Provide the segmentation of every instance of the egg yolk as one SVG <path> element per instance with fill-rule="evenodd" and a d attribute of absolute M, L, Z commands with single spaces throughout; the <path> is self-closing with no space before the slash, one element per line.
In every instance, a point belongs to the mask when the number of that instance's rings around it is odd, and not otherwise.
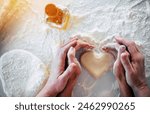
<path fill-rule="evenodd" d="M 48 4 L 45 8 L 45 12 L 48 16 L 53 17 L 55 17 L 56 16 L 58 11 L 56 10 L 58 10 L 56 6 L 53 4 Z"/>
<path fill-rule="evenodd" d="M 45 8 L 45 12 L 48 16 L 47 20 L 48 22 L 52 22 L 58 24 L 62 24 L 63 20 L 63 11 L 55 6 L 54 4 L 48 4 Z"/>

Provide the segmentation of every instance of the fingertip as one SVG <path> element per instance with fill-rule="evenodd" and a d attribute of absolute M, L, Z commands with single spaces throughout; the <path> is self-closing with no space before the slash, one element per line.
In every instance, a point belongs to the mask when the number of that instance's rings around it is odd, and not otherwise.
<path fill-rule="evenodd" d="M 68 52 L 67 54 L 68 60 L 69 65 L 70 63 L 74 62 L 75 54 L 75 48 L 71 47 Z"/>
<path fill-rule="evenodd" d="M 75 48 L 74 47 L 70 47 L 70 51 L 73 52 L 75 51 Z"/>
<path fill-rule="evenodd" d="M 114 36 L 114 39 L 117 41 L 119 38 L 119 36 Z"/>
<path fill-rule="evenodd" d="M 74 56 L 75 50 L 75 48 L 74 47 L 70 47 L 69 52 L 68 50 L 68 54 L 69 58 L 70 56 Z"/>
<path fill-rule="evenodd" d="M 126 51 L 125 52 L 121 54 L 121 61 L 124 66 L 129 66 L 130 63 L 129 58 L 130 54 Z"/>
<path fill-rule="evenodd" d="M 93 45 L 88 45 L 90 46 L 88 47 L 92 49 L 96 47 Z"/>
<path fill-rule="evenodd" d="M 117 43 L 122 44 L 123 40 L 122 42 L 123 38 L 119 36 L 116 36 L 114 37 Z"/>
<path fill-rule="evenodd" d="M 115 36 L 113 37 L 117 40 L 121 40 L 122 38 L 119 36 Z"/>
<path fill-rule="evenodd" d="M 125 52 L 121 54 L 121 62 L 123 66 L 124 67 L 126 72 L 128 72 L 132 70 L 132 65 L 130 61 L 130 55 L 126 50 Z"/>
<path fill-rule="evenodd" d="M 85 49 L 91 49 L 96 48 L 92 45 L 88 44 L 89 45 L 85 46 Z"/>
<path fill-rule="evenodd" d="M 108 47 L 104 46 L 101 48 L 99 49 L 101 49 L 105 52 L 108 52 Z"/>
<path fill-rule="evenodd" d="M 71 47 L 75 47 L 77 44 L 77 40 L 74 40 L 68 43 L 68 44 L 63 47 L 62 47 L 64 51 L 63 50 L 64 54 L 68 52 L 68 51 Z"/>

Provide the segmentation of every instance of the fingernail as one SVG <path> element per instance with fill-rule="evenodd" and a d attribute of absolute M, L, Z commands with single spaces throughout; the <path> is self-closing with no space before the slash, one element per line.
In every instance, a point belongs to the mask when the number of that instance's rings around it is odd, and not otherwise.
<path fill-rule="evenodd" d="M 106 52 L 108 52 L 108 47 L 103 46 L 101 49 Z"/>
<path fill-rule="evenodd" d="M 99 49 L 105 50 L 107 48 L 104 46 Z"/>
<path fill-rule="evenodd" d="M 70 47 L 70 50 L 73 51 L 76 49 L 74 47 Z"/>
<path fill-rule="evenodd" d="M 95 48 L 95 46 L 93 45 L 88 46 L 91 48 Z"/>
<path fill-rule="evenodd" d="M 104 46 L 103 45 L 102 49 L 106 49 L 108 47 Z"/>
<path fill-rule="evenodd" d="M 118 38 L 117 36 L 114 37 L 116 41 Z"/>
<path fill-rule="evenodd" d="M 113 37 L 116 39 L 114 40 L 119 40 L 121 38 L 118 36 Z"/>
<path fill-rule="evenodd" d="M 126 48 L 123 44 L 120 48 L 120 51 L 123 52 L 127 49 Z"/>

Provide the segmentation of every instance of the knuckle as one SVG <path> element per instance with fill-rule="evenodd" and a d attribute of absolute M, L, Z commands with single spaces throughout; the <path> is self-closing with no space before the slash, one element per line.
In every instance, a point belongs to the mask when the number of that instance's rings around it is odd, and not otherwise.
<path fill-rule="evenodd" d="M 123 53 L 122 55 L 121 53 L 121 58 L 124 59 L 125 59 L 130 55 L 127 53 Z"/>
<path fill-rule="evenodd" d="M 70 69 L 73 70 L 77 68 L 77 65 L 73 63 L 70 65 Z"/>
<path fill-rule="evenodd" d="M 131 46 L 135 46 L 136 45 L 134 41 L 132 41 L 129 43 Z"/>
<path fill-rule="evenodd" d="M 145 59 L 144 55 L 141 54 L 141 60 L 144 61 Z"/>
<path fill-rule="evenodd" d="M 138 62 L 144 61 L 144 55 L 143 55 L 139 53 L 139 55 L 138 53 L 135 60 Z"/>
<path fill-rule="evenodd" d="M 75 44 L 78 44 L 79 42 L 78 38 L 77 40 L 76 38 L 74 41 Z"/>
<path fill-rule="evenodd" d="M 128 72 L 129 76 L 134 76 L 134 72 L 131 70 L 129 71 Z"/>
<path fill-rule="evenodd" d="M 66 80 L 66 77 L 62 77 L 58 79 L 58 83 L 60 84 L 64 84 Z"/>

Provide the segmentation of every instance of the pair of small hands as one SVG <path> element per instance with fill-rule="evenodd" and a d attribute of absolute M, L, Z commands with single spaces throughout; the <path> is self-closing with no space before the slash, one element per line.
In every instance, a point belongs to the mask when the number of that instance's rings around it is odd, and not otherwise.
<path fill-rule="evenodd" d="M 115 48 L 110 47 L 112 46 L 107 46 L 103 47 L 103 50 L 111 54 L 115 57 L 115 62 L 113 68 L 113 72 L 119 85 L 120 91 L 121 96 L 150 96 L 150 90 L 146 82 L 145 71 L 144 62 L 144 58 L 143 56 L 134 42 L 126 40 L 122 38 L 118 37 L 116 37 L 117 44 Z M 64 45 L 59 49 L 55 59 L 52 64 L 52 70 L 51 75 L 43 89 L 41 90 L 37 96 L 45 96 L 49 97 L 62 96 L 71 96 L 71 94 L 78 78 L 81 72 L 81 68 L 79 63 L 75 57 L 76 51 L 82 48 L 86 49 L 90 49 L 94 48 L 92 45 L 84 41 L 80 40 L 76 37 L 71 40 L 71 41 Z"/>

